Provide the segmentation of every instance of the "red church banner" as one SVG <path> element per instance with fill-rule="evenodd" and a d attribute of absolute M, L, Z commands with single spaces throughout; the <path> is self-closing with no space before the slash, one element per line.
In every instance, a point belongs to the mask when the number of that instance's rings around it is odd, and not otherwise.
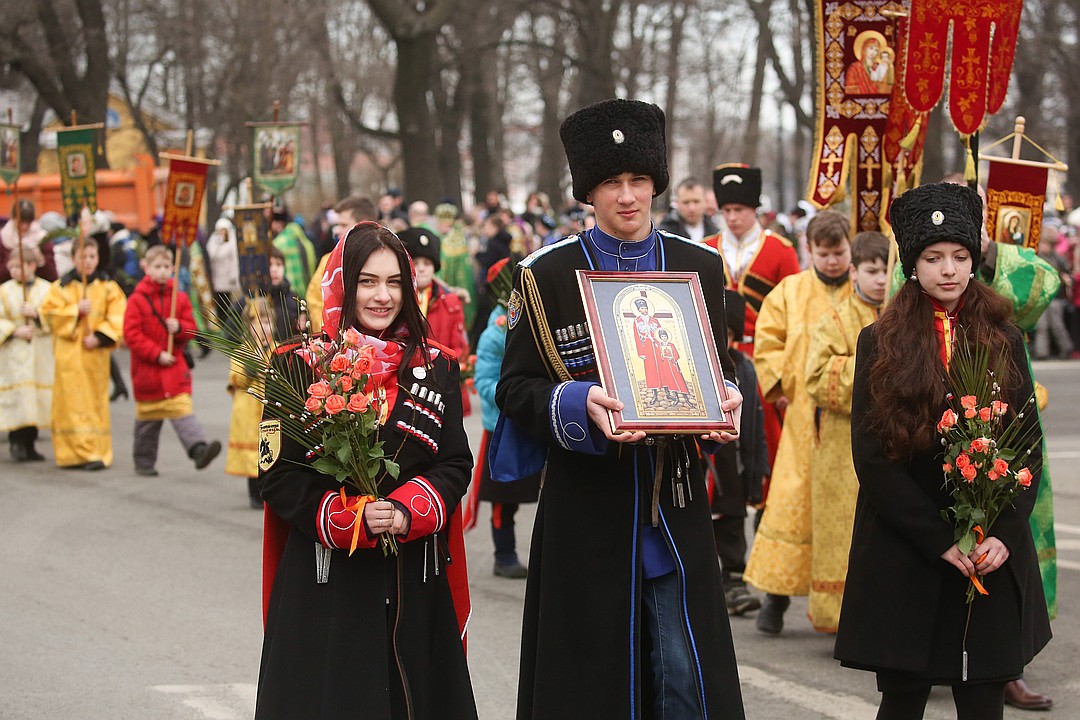
<path fill-rule="evenodd" d="M 852 226 L 858 230 L 879 230 L 882 212 L 884 181 L 884 142 L 889 118 L 890 100 L 896 81 L 897 52 L 895 14 L 904 12 L 904 4 L 890 0 L 821 0 L 815 4 L 816 65 L 821 72 L 816 99 L 817 131 L 807 199 L 821 209 L 835 204 L 852 193 Z"/>
<path fill-rule="evenodd" d="M 1011 244 L 1037 249 L 1041 233 L 1049 167 L 1012 163 L 1007 160 L 984 155 L 981 159 L 990 161 L 987 182 L 987 228 L 994 240 L 1000 243 Z"/>
<path fill-rule="evenodd" d="M 904 87 L 908 99 L 915 111 L 928 112 L 937 104 L 943 94 L 946 65 L 949 69 L 949 114 L 956 129 L 963 135 L 971 135 L 981 128 L 987 116 L 996 113 L 1004 102 L 1014 57 L 1023 2 L 1019 0 L 912 0 Z M 952 31 L 952 50 L 948 53 L 950 27 Z"/>
<path fill-rule="evenodd" d="M 161 234 L 164 243 L 177 246 L 189 245 L 196 240 L 206 182 L 207 170 L 210 165 L 216 165 L 218 161 L 209 161 L 183 156 L 163 154 L 170 162 Z"/>
<path fill-rule="evenodd" d="M 923 151 L 928 127 L 928 114 L 915 110 L 909 102 L 904 89 L 907 72 L 906 62 L 909 33 L 909 17 L 902 16 L 897 18 L 896 27 L 897 59 L 894 88 L 890 99 L 889 115 L 884 143 L 884 153 L 887 166 L 886 187 L 893 191 L 889 196 L 900 195 L 905 189 L 918 186 Z"/>

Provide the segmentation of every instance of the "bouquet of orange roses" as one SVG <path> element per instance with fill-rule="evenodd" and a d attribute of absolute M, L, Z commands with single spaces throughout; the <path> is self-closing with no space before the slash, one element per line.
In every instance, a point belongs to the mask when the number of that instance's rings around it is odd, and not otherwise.
<path fill-rule="evenodd" d="M 280 418 L 281 432 L 307 449 L 311 466 L 341 483 L 341 503 L 358 514 L 349 554 L 356 550 L 364 506 L 379 497 L 379 481 L 383 476 L 398 477 L 399 465 L 385 452 L 379 431 L 387 410 L 385 392 L 375 379 L 395 373 L 395 355 L 400 354 L 400 345 L 364 335 L 352 328 L 346 329 L 336 341 L 302 335 L 299 342 L 279 348 L 277 354 L 293 354 L 303 362 L 298 363 L 286 356 L 283 362 L 270 362 L 268 349 L 272 343 L 239 318 L 232 318 L 224 335 L 205 335 L 207 341 L 239 364 L 253 381 L 247 391 Z M 392 535 L 382 534 L 381 539 L 384 554 L 397 553 L 397 545 Z M 353 503 L 346 500 L 345 483 L 354 486 L 361 495 Z"/>
<path fill-rule="evenodd" d="M 1003 355 L 991 360 L 989 350 L 983 345 L 958 342 L 949 366 L 949 379 L 952 389 L 948 396 L 949 406 L 936 426 L 946 450 L 944 463 L 945 485 L 954 499 L 954 505 L 942 511 L 943 517 L 954 524 L 957 548 L 966 555 L 989 534 L 995 521 L 1016 495 L 1029 490 L 1036 467 L 1029 467 L 1031 453 L 1039 439 L 1037 418 L 1030 415 L 1035 412 L 1033 396 L 1023 402 L 1018 411 L 1010 413 L 1009 405 L 1001 400 L 1002 390 L 996 379 L 1003 377 L 1005 362 Z M 968 604 L 977 594 L 989 595 L 978 575 L 972 577 L 967 592 Z"/>

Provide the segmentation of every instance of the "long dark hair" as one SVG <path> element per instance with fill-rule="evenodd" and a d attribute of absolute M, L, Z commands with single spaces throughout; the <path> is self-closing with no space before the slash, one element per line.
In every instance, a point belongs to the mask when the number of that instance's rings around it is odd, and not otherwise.
<path fill-rule="evenodd" d="M 360 330 L 368 330 L 359 325 L 355 306 L 356 290 L 360 273 L 370 256 L 378 250 L 385 249 L 393 253 L 397 261 L 401 276 L 402 305 L 393 323 L 379 335 L 389 340 L 395 338 L 404 341 L 404 350 L 399 372 L 399 377 L 404 373 L 415 353 L 426 351 L 426 339 L 429 332 L 427 322 L 420 309 L 413 280 L 411 260 L 398 236 L 388 229 L 374 222 L 363 222 L 353 227 L 343 241 L 342 266 L 343 296 L 340 328 L 354 327 Z"/>
<path fill-rule="evenodd" d="M 881 437 L 886 456 L 893 461 L 907 461 L 916 453 L 930 448 L 936 440 L 935 425 L 943 408 L 946 391 L 944 373 L 940 358 L 939 343 L 934 330 L 933 305 L 916 281 L 905 283 L 874 325 L 877 353 L 869 374 L 870 407 L 868 417 L 870 429 Z M 962 305 L 957 315 L 957 342 L 975 342 L 988 344 L 994 357 L 999 350 L 1005 359 L 1005 376 L 1000 383 L 1006 398 L 1019 387 L 1020 375 L 1010 351 L 1009 337 L 1005 329 L 1012 313 L 1011 304 L 983 283 L 972 279 L 962 297 Z"/>

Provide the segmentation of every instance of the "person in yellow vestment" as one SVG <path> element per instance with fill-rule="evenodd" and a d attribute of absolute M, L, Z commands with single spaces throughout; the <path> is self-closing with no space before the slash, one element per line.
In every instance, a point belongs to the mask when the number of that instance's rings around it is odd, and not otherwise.
<path fill-rule="evenodd" d="M 17 246 L 8 254 L 7 267 L 12 278 L 0 285 L 0 431 L 8 431 L 12 458 L 17 462 L 40 461 L 46 459 L 34 448 L 40 427 L 48 427 L 50 420 L 54 366 L 52 344 L 47 325 L 42 324 L 39 309 L 51 286 L 48 281 L 36 276 L 43 255 L 35 243 L 24 242 L 21 255 Z"/>
<path fill-rule="evenodd" d="M 807 595 L 810 587 L 811 539 L 809 457 L 814 435 L 814 404 L 806 390 L 805 365 L 810 335 L 817 323 L 833 305 L 845 299 L 852 292 L 847 273 L 850 262 L 849 222 L 846 216 L 834 210 L 818 213 L 806 228 L 813 266 L 804 271 L 784 278 L 763 300 L 755 328 L 754 362 L 764 400 L 787 407 L 764 511 L 744 574 L 744 580 L 767 594 L 755 623 L 760 631 L 775 635 L 783 629 L 783 616 L 793 595 Z"/>
<path fill-rule="evenodd" d="M 74 253 L 74 269 L 53 284 L 40 309 L 41 317 L 53 333 L 55 372 L 52 408 L 52 432 L 56 464 L 61 467 L 100 471 L 112 463 L 111 424 L 109 406 L 110 356 L 121 340 L 126 300 L 120 286 L 98 269 L 99 257 L 97 243 L 87 242 L 77 247 Z"/>
<path fill-rule="evenodd" d="M 816 406 L 817 430 L 810 456 L 810 485 L 812 532 L 812 556 L 808 614 L 814 629 L 835 634 L 838 626 L 859 485 L 852 462 L 850 412 L 856 348 L 860 331 L 876 320 L 888 286 L 887 265 L 890 241 L 880 232 L 866 230 L 852 239 L 849 275 L 853 293 L 827 312 L 811 334 L 806 363 L 806 389 Z"/>
<path fill-rule="evenodd" d="M 262 402 L 246 391 L 255 385 L 257 379 L 251 369 L 244 368 L 238 360 L 232 359 L 230 363 L 228 391 L 233 399 L 225 469 L 225 473 L 247 478 L 249 500 L 252 508 L 261 509 L 263 505 L 257 486 L 257 477 L 259 473 L 259 427 L 263 410 Z M 244 304 L 243 317 L 249 324 L 251 337 L 264 344 L 268 351 L 273 345 L 274 321 L 270 304 L 264 296 L 249 298 Z"/>

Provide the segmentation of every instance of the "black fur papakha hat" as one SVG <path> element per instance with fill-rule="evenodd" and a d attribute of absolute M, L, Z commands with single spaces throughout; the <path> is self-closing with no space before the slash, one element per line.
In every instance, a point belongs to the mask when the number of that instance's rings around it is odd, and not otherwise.
<path fill-rule="evenodd" d="M 968 249 L 972 257 L 972 272 L 980 263 L 983 221 L 982 202 L 977 192 L 967 186 L 951 183 L 940 183 L 920 186 L 907 191 L 893 201 L 890 208 L 890 220 L 899 248 L 899 255 L 905 277 L 911 277 L 917 260 L 924 248 L 939 242 L 955 242 Z"/>
<path fill-rule="evenodd" d="M 598 185 L 605 180 L 625 172 L 648 175 L 654 182 L 654 197 L 667 190 L 669 179 L 665 132 L 665 115 L 657 105 L 634 100 L 612 99 L 586 106 L 567 117 L 560 127 L 560 135 L 566 154 L 573 182 L 573 195 L 579 202 L 588 203 L 587 196 Z"/>
<path fill-rule="evenodd" d="M 713 169 L 713 188 L 717 201 L 717 207 L 721 208 L 727 204 L 739 204 L 754 208 L 759 208 L 762 185 L 762 176 L 760 168 L 753 168 L 743 164 L 723 164 Z"/>
<path fill-rule="evenodd" d="M 438 235 L 422 227 L 410 227 L 397 234 L 409 255 L 414 259 L 420 257 L 433 261 L 435 273 L 441 269 L 441 243 Z"/>

